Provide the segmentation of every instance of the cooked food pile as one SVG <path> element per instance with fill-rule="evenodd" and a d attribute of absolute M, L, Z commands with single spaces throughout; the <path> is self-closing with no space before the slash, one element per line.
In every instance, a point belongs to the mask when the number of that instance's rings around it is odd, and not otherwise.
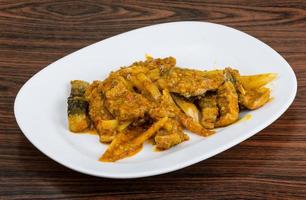
<path fill-rule="evenodd" d="M 84 81 L 78 80 L 71 81 L 71 93 L 68 99 L 68 113 L 69 129 L 73 132 L 85 132 L 95 129 L 101 142 L 110 144 L 100 159 L 102 161 L 113 162 L 135 154 L 141 149 L 144 142 L 151 140 L 158 150 L 166 150 L 189 139 L 187 134 L 182 130 L 187 129 L 191 132 L 205 137 L 214 133 L 214 128 L 227 126 L 239 120 L 239 111 L 247 109 L 252 110 L 259 108 L 270 100 L 270 89 L 264 86 L 274 79 L 276 75 L 271 73 L 247 76 L 241 76 L 237 70 L 230 68 L 208 71 L 188 69 L 177 67 L 175 58 L 171 57 L 154 59 L 148 56 L 145 61 L 140 61 L 111 73 L 104 81 L 97 80 L 90 84 Z"/>

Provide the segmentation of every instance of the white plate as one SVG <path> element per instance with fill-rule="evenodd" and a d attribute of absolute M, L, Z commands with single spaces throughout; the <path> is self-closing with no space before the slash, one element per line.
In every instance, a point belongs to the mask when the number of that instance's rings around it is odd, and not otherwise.
<path fill-rule="evenodd" d="M 193 164 L 215 155 L 245 140 L 269 125 L 284 113 L 295 98 L 297 86 L 295 74 L 289 65 L 280 55 L 267 45 L 251 36 L 237 30 L 221 25 L 202 22 L 174 22 L 145 27 L 124 33 L 96 43 L 71 54 L 51 64 L 32 77 L 20 90 L 15 101 L 15 116 L 18 124 L 25 135 L 39 150 L 54 160 L 70 168 L 83 173 L 102 177 L 117 178 L 130 178 L 150 176 L 170 172 Z M 107 146 L 99 143 L 97 135 L 73 134 L 67 130 L 67 121 L 66 112 L 67 108 L 66 99 L 69 94 L 69 81 L 76 79 L 91 81 L 105 78 L 111 70 L 115 70 L 124 65 L 128 65 L 137 60 L 143 60 L 146 53 L 159 57 L 172 56 L 177 57 L 177 66 L 206 69 L 222 68 L 228 66 L 239 69 L 242 74 L 251 74 L 271 72 L 278 74 L 278 79 L 271 85 L 273 100 L 260 109 L 251 112 L 252 119 L 218 130 L 216 134 L 206 139 L 189 133 L 192 139 L 166 151 L 160 152 L 155 152 L 150 144 L 146 144 L 141 152 L 134 156 L 114 163 L 104 163 L 98 161 L 99 156 L 103 153 Z"/>

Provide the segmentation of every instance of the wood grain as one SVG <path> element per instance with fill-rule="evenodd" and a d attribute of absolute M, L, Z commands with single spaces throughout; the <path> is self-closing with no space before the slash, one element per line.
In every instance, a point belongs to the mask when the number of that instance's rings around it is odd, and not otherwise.
<path fill-rule="evenodd" d="M 204 1 L 85 1 L 22 0 L 0 0 L 0 199 L 168 199 L 306 199 L 306 50 L 306 1 L 302 0 L 263 1 L 229 0 L 223 2 L 218 0 Z M 293 104 L 283 116 L 263 131 L 235 147 L 214 157 L 173 173 L 153 177 L 130 180 L 114 180 L 92 177 L 75 172 L 60 165 L 48 158 L 36 149 L 22 134 L 15 121 L 13 110 L 14 99 L 21 86 L 33 75 L 45 66 L 76 50 L 98 41 L 129 30 L 148 25 L 179 20 L 191 20 L 206 21 L 224 24 L 246 32 L 264 41 L 280 53 L 293 67 L 298 79 L 298 91 L 296 99 Z"/>

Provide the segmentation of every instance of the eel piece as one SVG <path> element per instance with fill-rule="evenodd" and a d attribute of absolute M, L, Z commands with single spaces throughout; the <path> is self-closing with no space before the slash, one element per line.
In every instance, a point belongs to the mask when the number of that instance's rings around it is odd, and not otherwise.
<path fill-rule="evenodd" d="M 171 69 L 170 69 L 168 73 L 166 73 L 157 81 L 158 85 L 161 89 L 165 89 L 169 90 L 169 92 L 177 93 L 188 98 L 188 97 L 202 95 L 207 91 L 212 90 L 216 90 L 223 82 L 223 78 L 221 79 L 205 76 L 205 72 L 197 70 L 185 69 L 175 67 Z"/>
<path fill-rule="evenodd" d="M 111 114 L 121 121 L 134 120 L 139 118 L 143 118 L 148 111 L 150 107 L 150 102 L 142 95 L 132 91 L 127 87 L 123 80 L 118 78 L 119 77 L 114 77 L 110 82 L 110 87 L 105 85 L 103 89 L 105 92 L 105 105 Z"/>
<path fill-rule="evenodd" d="M 85 95 L 87 102 L 88 100 L 89 106 L 89 115 L 92 122 L 98 133 L 100 138 L 100 142 L 104 143 L 108 143 L 112 141 L 115 135 L 115 131 L 109 130 L 110 129 L 105 129 L 104 122 L 106 120 L 111 120 L 114 118 L 113 117 L 106 108 L 104 104 L 105 100 L 102 89 L 101 90 L 102 85 L 102 81 L 94 81 L 86 90 Z"/>
<path fill-rule="evenodd" d="M 71 81 L 71 92 L 67 102 L 68 104 L 68 120 L 69 130 L 73 132 L 81 132 L 85 130 L 90 127 L 90 119 L 88 115 L 88 103 L 85 98 L 84 95 L 86 89 L 89 85 L 87 82 L 78 80 L 73 80 L 75 81 Z"/>
<path fill-rule="evenodd" d="M 231 81 L 227 81 L 218 89 L 217 94 L 217 102 L 219 110 L 220 117 L 216 120 L 215 127 L 221 127 L 226 126 L 233 123 L 238 120 L 239 116 L 239 112 L 238 97 L 236 90 L 232 82 Z"/>
<path fill-rule="evenodd" d="M 219 112 L 219 110 L 217 104 L 217 95 L 215 94 L 207 94 L 209 95 L 205 95 L 205 97 L 199 99 L 199 106 L 201 109 L 201 117 L 200 122 L 203 127 L 210 129 L 214 128 L 214 123 L 216 122 Z"/>
<path fill-rule="evenodd" d="M 163 129 L 160 129 L 155 136 L 154 139 L 156 146 L 157 149 L 161 150 L 165 150 L 170 148 L 187 140 L 189 140 L 189 136 L 183 132 L 183 127 L 177 121 L 170 118 L 166 123 Z"/>

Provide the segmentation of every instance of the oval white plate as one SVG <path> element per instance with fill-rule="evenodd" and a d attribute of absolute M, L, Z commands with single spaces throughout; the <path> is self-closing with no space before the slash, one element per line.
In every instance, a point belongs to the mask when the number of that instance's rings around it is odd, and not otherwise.
<path fill-rule="evenodd" d="M 201 161 L 217 154 L 245 140 L 269 125 L 284 113 L 294 99 L 297 87 L 295 74 L 289 65 L 280 55 L 267 45 L 251 36 L 231 28 L 221 25 L 202 22 L 174 22 L 150 26 L 127 32 L 96 43 L 71 54 L 51 64 L 32 77 L 20 90 L 15 101 L 15 116 L 19 126 L 27 138 L 41 151 L 54 160 L 70 168 L 80 172 L 101 177 L 120 178 L 130 178 L 150 176 L 173 171 Z M 135 156 L 113 163 L 104 163 L 97 160 L 107 147 L 99 142 L 97 135 L 73 134 L 67 130 L 66 106 L 66 99 L 69 94 L 69 81 L 76 79 L 91 81 L 105 78 L 111 70 L 115 70 L 124 65 L 128 65 L 137 60 L 143 60 L 146 53 L 159 57 L 172 56 L 177 57 L 177 66 L 206 69 L 222 68 L 228 66 L 239 69 L 242 74 L 251 74 L 273 72 L 278 74 L 278 79 L 271 84 L 273 100 L 260 109 L 251 112 L 252 118 L 246 121 L 234 124 L 223 129 L 219 129 L 215 135 L 205 138 L 190 134 L 191 139 L 167 151 L 155 152 L 150 144 L 146 144 L 141 152 Z"/>

